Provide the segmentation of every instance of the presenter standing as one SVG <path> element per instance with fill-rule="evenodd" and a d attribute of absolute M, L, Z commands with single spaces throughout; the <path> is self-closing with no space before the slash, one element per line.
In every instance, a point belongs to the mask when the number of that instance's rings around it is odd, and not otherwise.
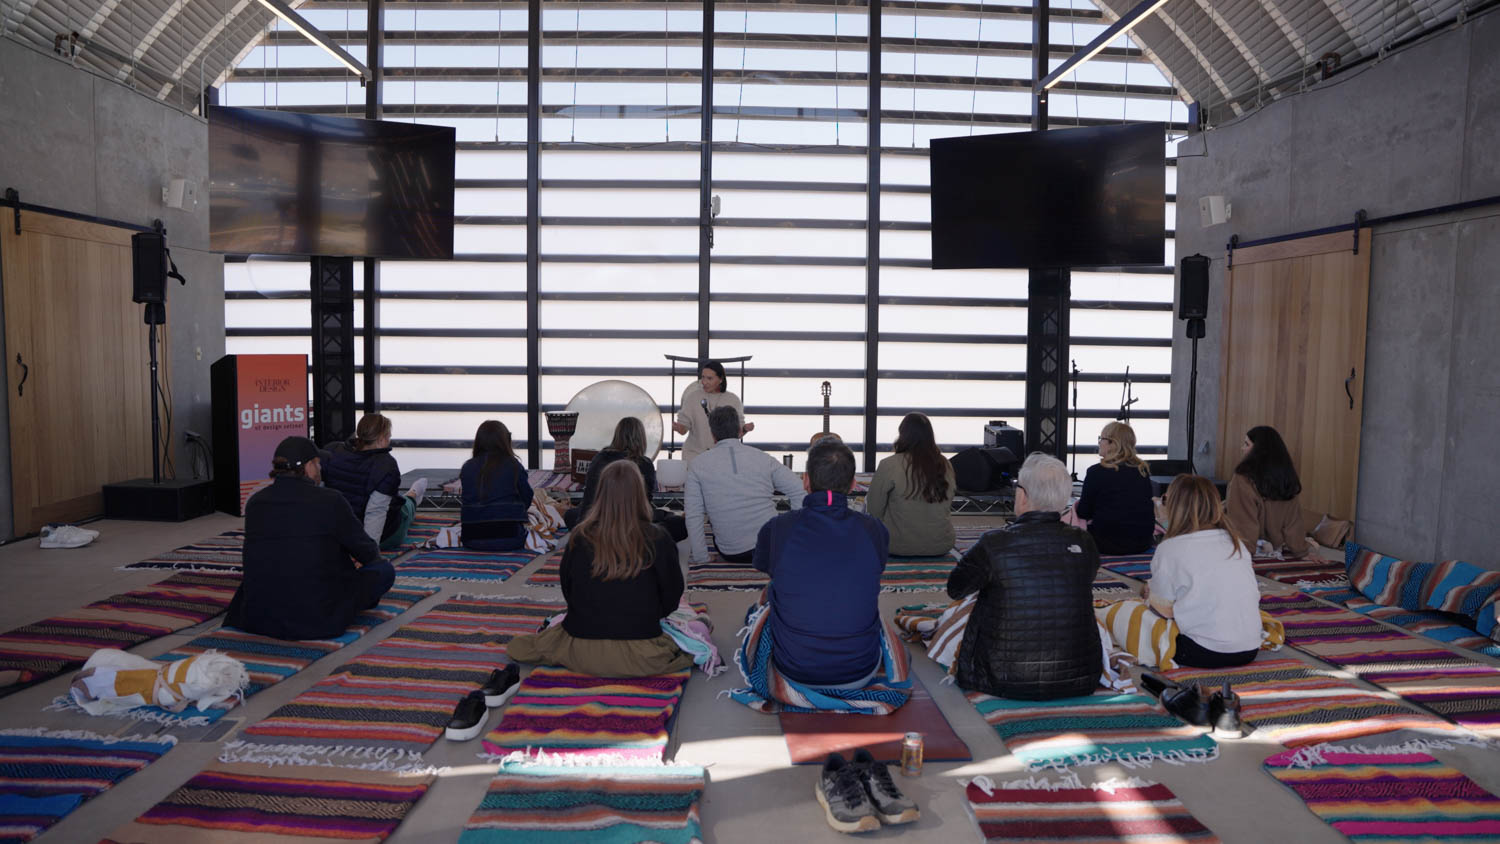
<path fill-rule="evenodd" d="M 731 406 L 743 417 L 743 406 L 739 397 L 728 391 L 724 367 L 717 361 L 706 361 L 700 366 L 700 378 L 688 386 L 683 394 L 678 415 L 672 424 L 677 433 L 687 435 L 682 450 L 682 458 L 685 464 L 714 445 L 714 440 L 709 428 L 708 413 L 720 407 Z M 747 433 L 755 428 L 753 423 L 745 422 L 742 431 Z"/>

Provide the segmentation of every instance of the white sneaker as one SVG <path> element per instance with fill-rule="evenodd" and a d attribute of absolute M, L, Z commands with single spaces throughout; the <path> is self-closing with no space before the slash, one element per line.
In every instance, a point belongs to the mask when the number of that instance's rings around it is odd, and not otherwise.
<path fill-rule="evenodd" d="M 427 478 L 423 477 L 415 481 L 407 492 L 407 495 L 414 499 L 416 502 L 421 503 L 429 486 L 429 482 Z"/>
<path fill-rule="evenodd" d="M 40 548 L 76 548 L 86 546 L 99 536 L 99 531 L 81 528 L 73 525 L 50 525 L 41 528 Z"/>

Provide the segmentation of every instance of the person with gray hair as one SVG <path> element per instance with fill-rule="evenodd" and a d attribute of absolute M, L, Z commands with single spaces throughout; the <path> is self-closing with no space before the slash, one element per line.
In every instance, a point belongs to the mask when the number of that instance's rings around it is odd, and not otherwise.
<path fill-rule="evenodd" d="M 1014 699 L 1040 700 L 1089 695 L 1098 684 L 1102 669 L 1102 651 L 1092 605 L 1092 584 L 1101 560 L 1089 533 L 1061 522 L 1060 514 L 1070 499 L 1071 482 L 1064 462 L 1038 452 L 1027 457 L 1016 483 L 1015 521 L 1005 528 L 988 532 L 964 556 L 949 576 L 947 591 L 952 599 L 974 598 L 954 665 L 957 683 L 961 688 Z"/>
<path fill-rule="evenodd" d="M 720 406 L 708 415 L 709 428 L 715 439 L 713 446 L 700 454 L 688 465 L 684 502 L 691 562 L 704 563 L 710 558 L 704 523 L 712 523 L 719 557 L 731 562 L 749 565 L 762 526 L 776 515 L 773 495 L 787 495 L 794 510 L 801 506 L 802 480 L 781 462 L 765 452 L 743 443 L 741 419 L 735 407 Z"/>

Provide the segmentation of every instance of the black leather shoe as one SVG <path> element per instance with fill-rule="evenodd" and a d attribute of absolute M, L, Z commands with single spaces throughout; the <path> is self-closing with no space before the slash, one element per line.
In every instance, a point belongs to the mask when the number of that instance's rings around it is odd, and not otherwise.
<path fill-rule="evenodd" d="M 1165 677 L 1147 672 L 1142 672 L 1140 680 L 1141 687 L 1146 693 L 1159 698 L 1166 689 L 1183 689 L 1182 685 Z"/>
<path fill-rule="evenodd" d="M 1241 718 L 1240 697 L 1232 691 L 1229 682 L 1225 681 L 1223 688 L 1214 692 L 1208 702 L 1208 713 L 1215 737 L 1222 738 L 1242 738 L 1247 732 Z"/>
<path fill-rule="evenodd" d="M 510 663 L 503 669 L 495 669 L 480 689 L 485 698 L 485 706 L 492 708 L 502 706 L 512 697 L 519 688 L 520 678 L 518 667 L 516 663 Z"/>
<path fill-rule="evenodd" d="M 1195 684 L 1166 690 L 1162 694 L 1161 703 L 1168 712 L 1195 726 L 1210 726 L 1208 702 Z"/>
<path fill-rule="evenodd" d="M 458 703 L 445 731 L 446 738 L 455 741 L 465 741 L 475 738 L 483 732 L 488 712 L 483 691 L 476 690 L 471 692 Z"/>

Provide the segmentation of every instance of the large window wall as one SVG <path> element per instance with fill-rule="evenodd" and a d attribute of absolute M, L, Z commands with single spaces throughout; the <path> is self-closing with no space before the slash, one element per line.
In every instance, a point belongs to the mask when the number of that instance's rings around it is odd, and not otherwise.
<path fill-rule="evenodd" d="M 664 355 L 696 356 L 703 312 L 712 357 L 752 355 L 742 393 L 755 431 L 746 439 L 775 453 L 799 452 L 822 423 L 821 381 L 831 382 L 831 428 L 862 452 L 868 403 L 876 415 L 875 454 L 888 451 L 903 413 L 928 412 L 947 451 L 978 442 L 989 418 L 1021 424 L 1024 391 L 1025 271 L 930 271 L 927 143 L 935 137 L 1029 129 L 1030 9 L 974 3 L 885 2 L 881 14 L 877 269 L 870 273 L 870 10 L 866 5 L 794 0 L 713 4 L 711 193 L 720 201 L 705 273 L 700 271 L 699 193 L 702 168 L 705 12 L 702 2 L 547 2 L 542 5 L 537 343 L 541 409 L 561 409 L 578 390 L 598 380 L 623 377 L 647 390 L 667 410 L 676 402 Z M 383 262 L 379 303 L 382 406 L 395 420 L 398 457 L 405 466 L 457 467 L 480 420 L 499 417 L 523 445 L 527 437 L 527 11 L 525 3 L 388 3 L 385 117 L 455 126 L 458 131 L 456 260 L 451 263 Z M 1079 366 L 1079 470 L 1090 464 L 1097 428 L 1117 413 L 1126 366 L 1133 382 L 1133 420 L 1145 453 L 1165 452 L 1171 326 L 1173 174 L 1169 165 L 1166 266 L 1073 272 L 1072 357 Z M 220 92 L 225 104 L 362 115 L 363 91 L 295 31 L 277 28 L 245 55 Z M 1120 39 L 1050 98 L 1053 127 L 1155 119 L 1179 125 L 1186 113 L 1167 82 L 1127 39 Z M 231 352 L 308 350 L 307 264 L 251 258 L 226 269 Z M 308 2 L 300 11 L 357 56 L 363 54 L 363 3 Z M 1100 13 L 1084 2 L 1052 10 L 1053 64 L 1104 28 Z M 674 389 L 679 394 L 694 373 L 684 366 Z M 872 343 L 876 378 L 866 380 Z"/>

